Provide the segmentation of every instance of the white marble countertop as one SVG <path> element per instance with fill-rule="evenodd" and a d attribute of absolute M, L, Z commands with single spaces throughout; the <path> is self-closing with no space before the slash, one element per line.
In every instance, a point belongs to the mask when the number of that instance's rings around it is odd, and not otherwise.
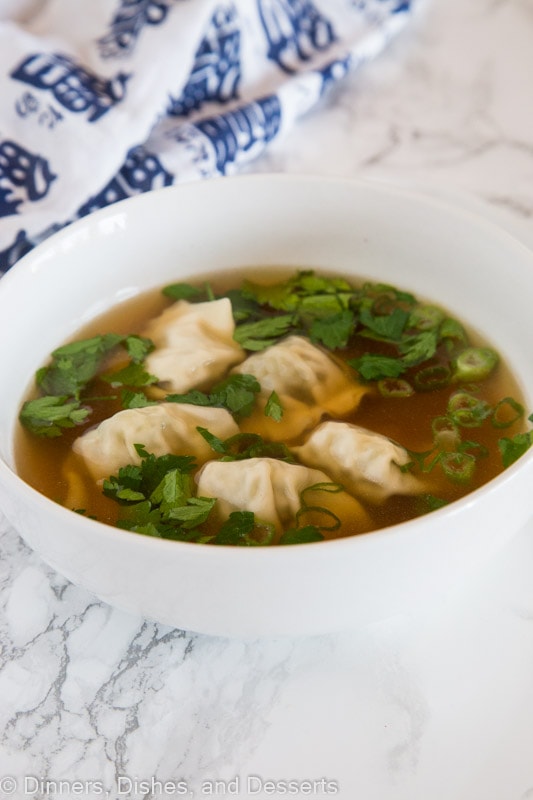
<path fill-rule="evenodd" d="M 371 800 L 525 800 L 533 796 L 533 521 L 473 583 L 436 609 L 349 633 L 298 639 L 231 641 L 177 631 L 110 608 L 46 567 L 5 522 L 0 521 L 0 648 L 0 797 L 152 798 L 174 796 L 306 797 Z M 409 184 L 480 210 L 533 244 L 533 114 L 531 108 L 533 4 L 528 0 L 425 0 L 416 18 L 380 58 L 346 80 L 249 170 L 356 176 Z"/>

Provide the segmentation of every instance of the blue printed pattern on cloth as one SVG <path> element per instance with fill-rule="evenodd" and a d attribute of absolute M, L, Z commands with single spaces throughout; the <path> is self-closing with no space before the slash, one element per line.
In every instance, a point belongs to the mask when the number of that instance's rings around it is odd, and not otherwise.
<path fill-rule="evenodd" d="M 257 157 L 314 105 L 327 89 L 363 62 L 376 56 L 411 15 L 413 0 L 105 0 L 89 9 L 90 0 L 49 0 L 37 18 L 39 35 L 33 34 L 31 20 L 25 28 L 0 20 L 0 94 L 3 112 L 0 121 L 0 275 L 41 240 L 72 221 L 124 198 L 176 183 L 230 174 Z"/>

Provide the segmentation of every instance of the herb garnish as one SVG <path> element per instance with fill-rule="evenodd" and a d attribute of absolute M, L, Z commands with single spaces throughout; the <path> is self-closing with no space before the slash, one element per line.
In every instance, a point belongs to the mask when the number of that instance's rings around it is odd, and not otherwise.
<path fill-rule="evenodd" d="M 97 398 L 84 397 L 84 393 L 90 383 L 99 373 L 107 358 L 122 345 L 130 359 L 126 367 L 98 375 L 101 379 L 115 386 L 146 386 L 158 381 L 143 369 L 142 362 L 155 345 L 148 339 L 135 335 L 105 334 L 69 343 L 53 351 L 50 364 L 38 370 L 36 374 L 36 383 L 41 393 L 40 397 L 23 403 L 19 418 L 22 424 L 35 434 L 47 437 L 59 437 L 64 430 L 85 423 L 92 411 L 91 405 Z"/>
<path fill-rule="evenodd" d="M 230 412 L 236 420 L 238 420 L 251 414 L 255 403 L 256 397 L 260 391 L 261 387 L 255 376 L 248 374 L 238 374 L 230 376 L 212 387 L 208 394 L 197 390 L 182 394 L 171 394 L 166 396 L 165 402 L 185 403 L 202 406 L 211 406 L 224 408 Z"/>
<path fill-rule="evenodd" d="M 37 435 L 53 438 L 61 435 L 64 429 L 69 428 L 82 424 L 90 414 L 90 409 L 81 405 L 79 401 L 70 399 L 66 396 L 56 396 L 47 395 L 24 403 L 19 416 L 21 422 L 28 430 Z"/>
<path fill-rule="evenodd" d="M 503 465 L 506 468 L 512 464 L 528 450 L 533 444 L 533 429 L 523 433 L 519 433 L 512 437 L 504 437 L 499 440 L 499 447 L 502 459 Z M 527 419 L 533 424 L 533 413 Z"/>
<path fill-rule="evenodd" d="M 195 535 L 194 531 L 207 519 L 215 502 L 214 498 L 194 497 L 192 474 L 197 465 L 191 456 L 178 456 L 169 454 L 157 457 L 147 452 L 140 443 L 134 447 L 142 460 L 139 466 L 129 465 L 119 469 L 117 476 L 111 476 L 103 483 L 103 494 L 123 506 L 123 514 L 115 524 L 119 527 L 147 535 L 183 540 L 189 540 Z"/>
<path fill-rule="evenodd" d="M 207 543 L 218 545 L 251 546 L 265 546 L 274 543 L 275 525 L 257 518 L 253 512 L 244 510 L 232 512 L 213 534 L 203 527 L 216 503 L 216 498 L 194 496 L 192 475 L 197 466 L 193 457 L 186 456 L 164 455 L 159 457 L 147 452 L 143 445 L 138 444 L 134 447 L 142 459 L 140 465 L 128 465 L 119 469 L 117 475 L 104 480 L 103 493 L 118 503 L 122 510 L 115 525 L 140 534 L 186 542 Z M 322 483 L 305 488 L 300 494 L 301 506 L 296 515 L 296 527 L 285 532 L 279 540 L 279 544 L 295 544 L 323 540 L 321 529 L 334 530 L 340 526 L 340 521 L 334 513 L 325 508 L 308 505 L 306 498 L 308 491 L 342 492 L 340 484 Z M 300 525 L 300 520 L 308 513 L 323 515 L 324 525 Z M 251 458 L 255 455 L 251 447 L 262 438 L 242 434 L 253 444 L 235 457 Z M 228 453 L 239 436 L 226 441 L 225 446 Z M 275 445 L 281 452 L 283 445 Z M 205 430 L 197 429 L 205 435 Z M 272 445 L 265 441 L 267 447 Z"/>
<path fill-rule="evenodd" d="M 238 433 L 225 440 L 222 440 L 206 429 L 201 427 L 196 427 L 198 431 L 208 443 L 213 450 L 221 456 L 220 461 L 233 461 L 260 457 L 267 458 L 274 458 L 291 463 L 295 463 L 295 458 L 284 443 L 265 440 L 261 435 L 253 433 Z"/>

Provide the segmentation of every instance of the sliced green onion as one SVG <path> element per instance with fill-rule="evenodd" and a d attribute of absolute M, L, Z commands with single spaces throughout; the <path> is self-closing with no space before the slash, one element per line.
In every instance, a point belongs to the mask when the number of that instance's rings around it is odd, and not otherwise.
<path fill-rule="evenodd" d="M 450 369 L 445 365 L 433 365 L 422 369 L 417 372 L 414 377 L 414 382 L 417 389 L 421 391 L 429 391 L 442 388 L 446 386 L 450 383 L 451 375 Z"/>
<path fill-rule="evenodd" d="M 492 408 L 486 401 L 482 400 L 467 392 L 456 392 L 450 398 L 448 402 L 448 412 L 452 420 L 461 427 L 478 427 L 492 414 Z"/>
<path fill-rule="evenodd" d="M 297 526 L 306 527 L 306 524 L 304 520 L 305 515 L 312 514 L 313 522 L 308 523 L 320 529 L 330 531 L 338 530 L 341 525 L 341 520 L 332 510 L 319 506 L 304 506 L 299 509 L 296 515 Z M 316 518 L 317 514 L 324 518 L 324 522 L 317 523 Z"/>
<path fill-rule="evenodd" d="M 497 364 L 499 359 L 497 353 L 491 349 L 486 347 L 469 347 L 462 351 L 457 357 L 455 364 L 454 378 L 459 381 L 477 381 L 485 379 L 490 374 Z"/>
<path fill-rule="evenodd" d="M 492 422 L 493 426 L 497 428 L 504 428 L 509 427 L 520 419 L 524 414 L 524 410 L 523 406 L 511 397 L 505 397 L 496 404 L 493 411 Z"/>
<path fill-rule="evenodd" d="M 380 393 L 383 397 L 398 398 L 411 396 L 414 392 L 414 390 L 410 383 L 402 379 L 385 378 L 377 381 L 377 386 Z"/>
<path fill-rule="evenodd" d="M 411 458 L 411 461 L 407 464 L 400 466 L 400 470 L 403 472 L 413 471 L 413 467 L 416 467 L 421 473 L 428 473 L 432 471 L 435 466 L 440 460 L 442 455 L 441 451 L 435 451 L 435 448 L 424 452 L 408 451 Z"/>
<path fill-rule="evenodd" d="M 458 451 L 464 454 L 472 455 L 475 459 L 488 457 L 489 453 L 488 448 L 484 445 L 478 442 L 469 440 L 459 443 Z"/>
<path fill-rule="evenodd" d="M 409 326 L 422 330 L 431 330 L 436 328 L 440 325 L 444 318 L 444 314 L 442 310 L 435 306 L 421 304 L 412 311 L 409 321 Z"/>
<path fill-rule="evenodd" d="M 433 437 L 435 445 L 441 450 L 449 451 L 453 450 L 457 450 L 460 440 L 460 434 L 457 425 L 448 416 L 437 416 L 432 422 L 432 427 Z"/>
<path fill-rule="evenodd" d="M 467 483 L 472 477 L 475 469 L 476 461 L 473 455 L 467 453 L 457 452 L 444 453 L 440 461 L 444 474 L 451 480 L 458 483 Z"/>
<path fill-rule="evenodd" d="M 442 323 L 439 330 L 440 339 L 449 339 L 467 343 L 467 336 L 464 327 L 456 320 L 452 318 L 446 318 Z"/>
<path fill-rule="evenodd" d="M 306 487 L 300 494 L 300 498 L 304 506 L 305 504 L 304 499 L 306 492 L 317 491 L 324 491 L 330 493 L 338 493 L 344 491 L 344 486 L 338 483 L 330 481 L 324 481 Z"/>

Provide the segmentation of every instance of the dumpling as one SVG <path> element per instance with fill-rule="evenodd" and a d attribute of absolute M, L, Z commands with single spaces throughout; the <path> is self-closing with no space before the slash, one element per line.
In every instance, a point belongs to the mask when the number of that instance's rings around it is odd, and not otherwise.
<path fill-rule="evenodd" d="M 313 430 L 303 445 L 291 448 L 293 453 L 301 463 L 311 467 L 326 470 L 333 480 L 338 481 L 352 494 L 377 503 L 391 495 L 399 494 L 406 495 L 425 491 L 422 482 L 413 475 L 400 469 L 410 461 L 409 453 L 402 447 L 383 435 L 349 423 L 333 421 L 325 421 Z"/>
<path fill-rule="evenodd" d="M 136 409 L 128 409 L 118 412 L 75 440 L 72 449 L 82 459 L 93 478 L 97 481 L 116 473 L 120 467 L 142 462 L 134 446 L 141 443 L 147 451 L 157 456 L 169 453 L 194 456 L 200 465 L 216 455 L 200 433 L 196 430 L 197 426 L 205 428 L 221 439 L 226 439 L 238 433 L 238 428 L 231 415 L 225 409 L 174 403 L 163 403 Z"/>
<path fill-rule="evenodd" d="M 315 426 L 326 412 L 334 416 L 343 416 L 356 408 L 362 396 L 369 390 L 345 372 L 343 368 L 326 353 L 305 338 L 293 335 L 262 351 L 253 354 L 231 371 L 235 373 L 248 373 L 254 375 L 262 387 L 255 413 L 243 421 L 241 428 L 253 431 L 260 430 L 268 438 L 278 441 L 285 441 L 297 438 L 301 433 Z M 264 415 L 265 404 L 272 391 L 277 392 L 284 411 L 282 422 L 275 422 Z"/>
<path fill-rule="evenodd" d="M 227 298 L 212 301 L 196 303 L 181 300 L 176 302 L 148 324 L 143 333 L 155 343 L 155 349 L 146 359 L 145 364 L 148 371 L 159 379 L 170 392 L 184 393 L 192 389 L 204 389 L 223 378 L 228 370 L 245 358 L 245 351 L 233 338 L 235 326 L 232 311 L 231 301 Z"/>
<path fill-rule="evenodd" d="M 220 520 L 226 520 L 232 511 L 253 511 L 258 520 L 273 524 L 277 532 L 296 524 L 296 516 L 302 505 L 302 492 L 307 489 L 305 493 L 305 504 L 316 509 L 306 514 L 304 524 L 320 524 L 325 519 L 316 511 L 317 507 L 327 508 L 348 525 L 350 534 L 361 532 L 370 526 L 368 515 L 359 502 L 344 491 L 326 491 L 322 489 L 308 489 L 318 484 L 332 484 L 331 478 L 322 471 L 270 458 L 252 458 L 238 461 L 211 461 L 205 464 L 196 476 L 198 496 L 217 497 L 214 512 Z M 326 524 L 331 525 L 332 517 L 327 517 Z"/>

